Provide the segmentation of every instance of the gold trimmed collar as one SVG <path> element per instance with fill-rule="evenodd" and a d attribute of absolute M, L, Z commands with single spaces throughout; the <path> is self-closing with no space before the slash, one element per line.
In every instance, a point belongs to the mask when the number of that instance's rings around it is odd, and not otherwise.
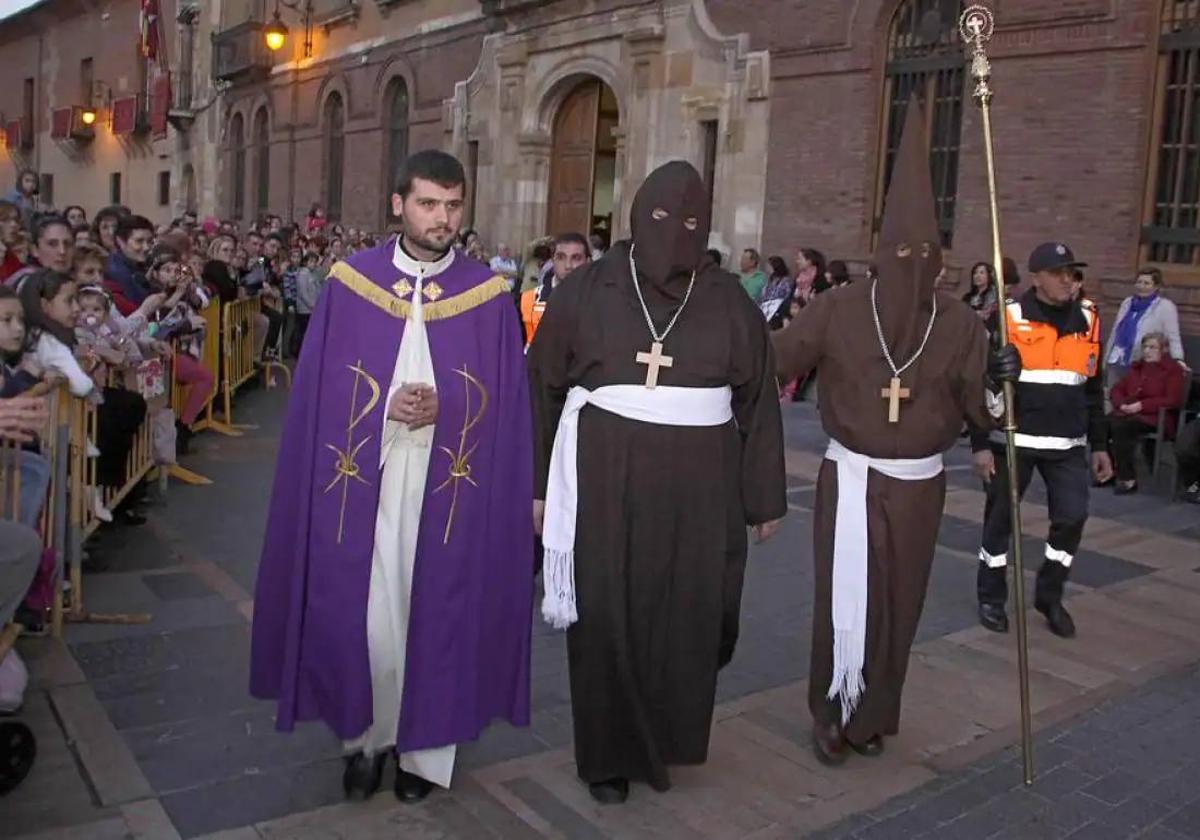
<path fill-rule="evenodd" d="M 470 310 L 508 291 L 508 284 L 505 278 L 497 275 L 462 293 L 422 304 L 422 320 L 426 322 L 450 318 Z M 337 280 L 355 294 L 397 318 L 406 319 L 410 317 L 412 306 L 410 301 L 401 299 L 389 291 L 379 286 L 345 262 L 338 262 L 331 268 L 329 276 Z"/>

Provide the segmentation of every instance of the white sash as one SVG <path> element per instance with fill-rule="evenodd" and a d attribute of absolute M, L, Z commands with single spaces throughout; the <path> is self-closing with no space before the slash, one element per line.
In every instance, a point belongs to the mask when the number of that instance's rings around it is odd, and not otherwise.
<path fill-rule="evenodd" d="M 549 468 L 543 535 L 545 554 L 543 575 L 545 592 L 542 608 L 543 618 L 557 629 L 565 629 L 578 620 L 574 584 L 574 555 L 578 493 L 577 455 L 579 412 L 589 404 L 631 420 L 662 425 L 698 427 L 721 426 L 733 419 L 731 387 L 698 388 L 663 386 L 652 389 L 639 385 L 613 385 L 590 391 L 578 386 L 569 391 L 558 425 Z"/>
<path fill-rule="evenodd" d="M 942 454 L 916 459 L 877 459 L 853 452 L 831 438 L 825 457 L 837 464 L 837 497 L 832 576 L 832 620 L 834 632 L 833 674 L 826 698 L 841 700 L 843 726 L 849 721 L 865 688 L 864 670 L 868 600 L 868 550 L 867 487 L 869 470 L 874 470 L 893 479 L 916 481 L 933 479 L 943 472 Z"/>

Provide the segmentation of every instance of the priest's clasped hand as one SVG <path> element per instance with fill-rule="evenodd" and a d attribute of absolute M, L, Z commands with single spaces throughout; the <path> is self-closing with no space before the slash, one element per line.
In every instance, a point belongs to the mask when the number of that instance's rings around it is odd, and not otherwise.
<path fill-rule="evenodd" d="M 410 430 L 416 430 L 435 423 L 438 410 L 438 400 L 437 393 L 433 386 L 422 383 L 406 383 L 394 393 L 389 404 L 387 415 L 389 419 L 406 424 Z"/>

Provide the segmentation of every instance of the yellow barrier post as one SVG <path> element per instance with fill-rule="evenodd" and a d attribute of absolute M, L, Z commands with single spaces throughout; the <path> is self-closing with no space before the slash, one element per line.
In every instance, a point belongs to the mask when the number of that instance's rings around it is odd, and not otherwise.
<path fill-rule="evenodd" d="M 101 614 L 88 612 L 84 607 L 81 555 L 83 541 L 95 532 L 100 523 L 91 504 L 92 488 L 96 486 L 96 460 L 87 457 L 87 441 L 96 439 L 97 417 L 95 407 L 77 399 L 71 399 L 70 430 L 70 505 L 73 533 L 67 538 L 80 548 L 70 567 L 71 588 L 70 609 L 65 612 L 64 620 L 73 623 L 134 624 L 150 623 L 151 614 Z M 105 505 L 110 508 L 115 507 L 144 479 L 153 466 L 152 447 L 152 429 L 147 417 L 138 429 L 126 465 L 126 482 L 119 488 L 105 488 L 101 495 Z"/>

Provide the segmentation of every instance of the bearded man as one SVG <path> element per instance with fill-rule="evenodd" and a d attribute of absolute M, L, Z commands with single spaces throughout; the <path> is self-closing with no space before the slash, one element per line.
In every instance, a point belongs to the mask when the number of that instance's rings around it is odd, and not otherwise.
<path fill-rule="evenodd" d="M 634 198 L 631 216 L 632 241 L 619 242 L 596 263 L 579 269 L 554 292 L 529 352 L 537 435 L 536 517 L 544 513 L 546 618 L 559 627 L 567 627 L 577 772 L 600 803 L 625 802 L 631 780 L 647 782 L 660 792 L 670 786 L 668 766 L 706 761 L 718 670 L 734 655 L 747 550 L 747 525 L 763 540 L 773 534 L 786 509 L 782 427 L 765 320 L 732 275 L 702 263 L 709 230 L 709 201 L 701 178 L 690 164 L 676 160 L 652 172 Z"/>
<path fill-rule="evenodd" d="M 463 216 L 464 171 L 455 157 L 428 150 L 408 158 L 391 203 L 402 223 L 401 235 L 335 264 L 309 324 L 285 423 L 256 593 L 252 641 L 251 692 L 278 701 L 277 727 L 289 731 L 297 721 L 321 718 L 344 740 L 348 756 L 343 780 L 347 797 L 368 797 L 379 788 L 386 754 L 397 755 L 396 795 L 405 802 L 423 799 L 434 784 L 449 787 L 457 744 L 474 739 L 494 717 L 527 726 L 533 561 L 531 428 L 521 332 L 505 279 L 451 249 Z"/>

